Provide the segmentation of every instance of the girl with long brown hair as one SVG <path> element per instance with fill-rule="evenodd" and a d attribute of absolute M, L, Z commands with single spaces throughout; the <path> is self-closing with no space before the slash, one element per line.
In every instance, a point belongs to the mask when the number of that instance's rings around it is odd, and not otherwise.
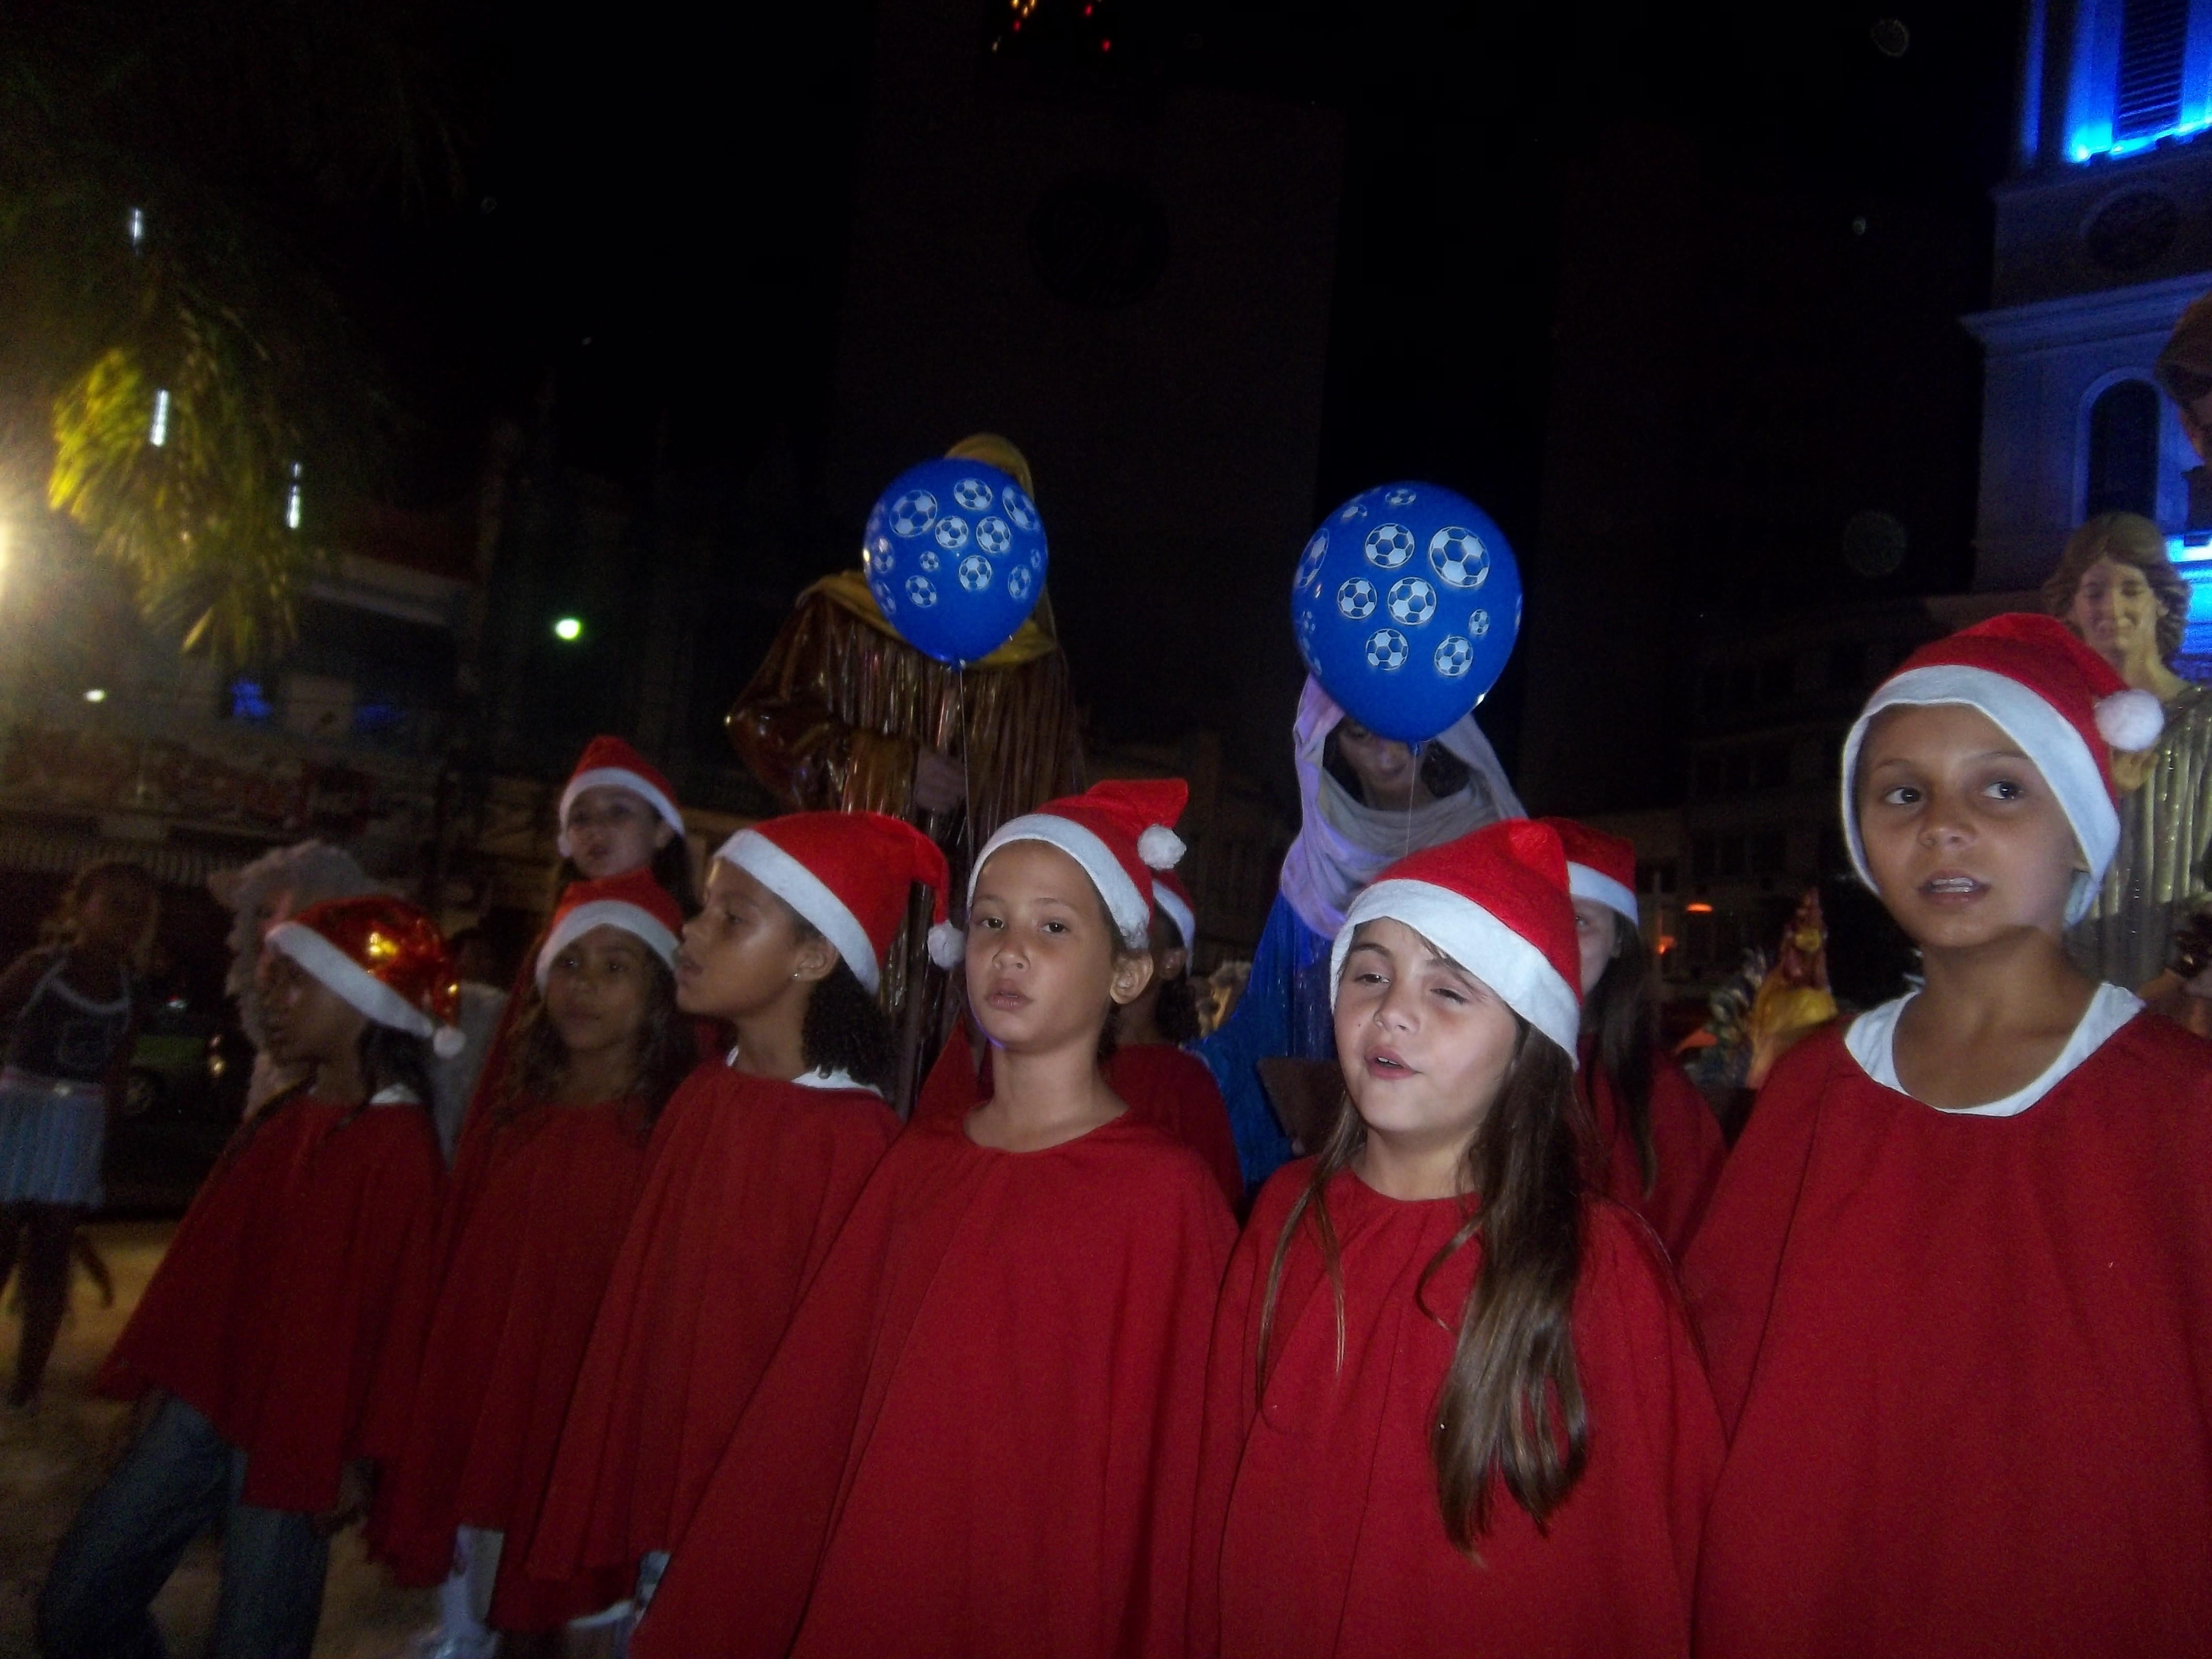
<path fill-rule="evenodd" d="M 1402 860 L 1352 904 L 1333 947 L 1335 1033 L 1348 1096 L 1320 1154 L 1285 1167 L 1261 1193 L 1226 1280 L 1212 1351 L 1192 1602 L 1192 1651 L 1206 1655 L 1686 1654 L 1699 1522 L 1722 1455 L 1719 1425 L 1668 1266 L 1644 1226 L 1586 1188 L 1575 1056 L 1580 1019 L 1577 942 L 1565 854 L 1555 830 L 1519 819 Z"/>
<path fill-rule="evenodd" d="M 1564 843 L 1576 921 L 1583 1005 L 1578 1079 L 1589 1114 L 1589 1167 L 1596 1189 L 1643 1216 L 1679 1262 L 1703 1214 L 1726 1158 L 1726 1145 L 1716 1115 L 1660 1042 L 1651 953 L 1639 932 L 1633 843 L 1565 818 L 1546 818 Z"/>
<path fill-rule="evenodd" d="M 624 1600 L 633 1583 L 623 1570 L 534 1580 L 521 1571 L 554 1461 L 562 1416 L 642 1184 L 651 1132 L 666 1101 L 699 1060 L 691 1024 L 678 1007 L 673 963 L 684 918 L 673 897 L 641 868 L 610 880 L 574 882 L 564 894 L 533 964 L 529 995 L 514 1022 L 511 1062 L 454 1171 L 440 1228 L 441 1285 L 420 1368 L 398 1410 L 399 1455 L 381 1494 L 370 1541 L 399 1583 L 441 1586 L 439 1653 L 451 1659 L 487 1659 L 502 1632 L 514 1651 Z"/>

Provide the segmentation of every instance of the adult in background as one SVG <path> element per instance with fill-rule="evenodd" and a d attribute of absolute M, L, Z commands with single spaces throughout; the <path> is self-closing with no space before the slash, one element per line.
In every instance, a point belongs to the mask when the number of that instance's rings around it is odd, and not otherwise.
<path fill-rule="evenodd" d="M 249 1117 L 300 1078 L 274 1065 L 265 1055 L 265 1028 L 255 979 L 263 941 L 270 929 L 312 904 L 326 900 L 362 896 L 380 890 L 349 854 L 315 839 L 274 849 L 240 868 L 217 872 L 208 878 L 208 890 L 234 916 L 226 942 L 232 954 L 223 988 L 238 1006 L 241 1024 L 256 1053 L 244 1112 Z"/>
<path fill-rule="evenodd" d="M 2086 973 L 2137 992 L 2185 1024 L 2203 1020 L 2205 1013 L 2184 998 L 2212 996 L 2212 984 L 2184 982 L 2165 973 L 2177 932 L 2212 895 L 2206 859 L 2212 848 L 2212 688 L 2184 680 L 2172 666 L 2181 646 L 2190 589 L 2167 559 L 2164 533 L 2155 523 L 2138 514 L 2114 511 L 2093 517 L 2074 533 L 2043 592 L 2046 608 L 2117 671 L 2130 687 L 2154 694 L 2164 708 L 2165 727 L 2148 749 L 2116 754 L 2112 771 L 2120 793 L 2120 840 L 2112 864 L 2088 913 L 2068 932 L 2069 951 Z"/>
<path fill-rule="evenodd" d="M 1047 599 L 1006 644 L 963 673 L 908 646 L 884 617 L 858 568 L 828 576 L 805 590 L 727 717 L 726 727 L 739 757 L 789 811 L 873 811 L 903 818 L 922 830 L 949 858 L 954 891 L 965 891 L 968 850 L 982 846 L 1006 821 L 1084 787 L 1077 714 Z M 933 972 L 925 948 L 928 916 L 915 911 L 884 970 L 884 1006 L 900 1011 L 901 1066 L 895 1100 L 903 1114 L 920 1074 L 951 1024 L 944 974 Z M 981 433 L 953 446 L 947 455 L 994 465 L 1036 496 L 1026 458 L 1004 437 Z M 925 997 L 909 998 L 908 985 L 929 987 Z"/>
<path fill-rule="evenodd" d="M 1328 967 L 1331 946 L 1350 902 L 1388 865 L 1413 852 L 1443 844 L 1498 820 L 1526 816 L 1489 742 L 1470 713 L 1414 753 L 1407 744 L 1379 737 L 1350 719 L 1313 678 L 1307 678 L 1294 726 L 1294 759 L 1302 799 L 1303 828 L 1283 860 L 1279 892 L 1259 942 L 1248 982 L 1227 1022 L 1194 1047 L 1212 1070 L 1227 1103 L 1248 1191 L 1255 1193 L 1276 1168 L 1295 1155 L 1292 1132 L 1278 1115 L 1261 1073 L 1261 1063 L 1285 1058 L 1313 1064 L 1313 1071 L 1270 1072 L 1293 1090 L 1307 1076 L 1325 1080 L 1337 1072 Z M 1336 1077 L 1320 1119 L 1331 1121 L 1342 1080 Z"/>

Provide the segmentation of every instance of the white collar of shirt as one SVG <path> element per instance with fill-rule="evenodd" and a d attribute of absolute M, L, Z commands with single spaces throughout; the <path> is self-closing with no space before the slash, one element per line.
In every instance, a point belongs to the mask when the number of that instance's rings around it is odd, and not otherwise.
<path fill-rule="evenodd" d="M 884 1097 L 880 1090 L 859 1081 L 845 1071 L 823 1069 L 804 1073 L 790 1080 L 795 1086 L 827 1091 L 844 1090 L 867 1092 L 880 1099 Z M 735 1068 L 739 1050 L 734 1045 L 726 1054 L 725 1066 Z"/>
<path fill-rule="evenodd" d="M 2142 999 L 2119 987 L 2107 983 L 2100 986 L 2069 1041 L 2043 1074 L 2021 1089 L 1998 1100 L 1968 1107 L 1942 1109 L 1950 1116 L 2008 1117 L 2022 1114 L 2045 1097 L 2142 1008 Z M 1873 1081 L 1897 1092 L 1909 1095 L 1898 1079 L 1893 1055 L 1893 1037 L 1899 1018 L 1911 997 L 1908 995 L 1858 1015 L 1844 1038 L 1848 1052 Z"/>

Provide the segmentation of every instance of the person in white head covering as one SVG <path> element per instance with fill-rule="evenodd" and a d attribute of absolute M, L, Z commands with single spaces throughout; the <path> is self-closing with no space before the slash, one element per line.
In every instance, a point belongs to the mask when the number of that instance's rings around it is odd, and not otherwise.
<path fill-rule="evenodd" d="M 1330 945 L 1352 899 L 1387 866 L 1410 853 L 1449 842 L 1494 821 L 1526 815 L 1491 744 L 1470 713 L 1417 751 L 1362 728 L 1309 676 L 1293 726 L 1294 758 L 1301 793 L 1303 828 L 1283 860 L 1279 891 L 1257 949 L 1249 984 L 1226 1023 L 1194 1047 L 1212 1070 L 1227 1103 L 1249 1192 L 1293 1154 L 1291 1139 L 1268 1100 L 1258 1071 L 1261 1060 L 1279 1057 L 1334 1063 L 1328 968 Z"/>

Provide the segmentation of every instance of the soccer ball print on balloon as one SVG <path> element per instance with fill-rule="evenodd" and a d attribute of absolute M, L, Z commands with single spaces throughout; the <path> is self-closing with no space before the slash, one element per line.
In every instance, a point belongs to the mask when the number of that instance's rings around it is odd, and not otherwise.
<path fill-rule="evenodd" d="M 1468 714 L 1496 682 L 1511 653 L 1521 618 L 1521 585 L 1514 554 L 1497 525 L 1470 500 L 1441 486 L 1413 482 L 1379 486 L 1354 496 L 1330 515 L 1310 538 L 1296 568 L 1292 599 L 1294 632 L 1304 665 L 1348 715 L 1382 736 L 1408 743 L 1432 738 Z"/>
<path fill-rule="evenodd" d="M 1027 619 L 1047 575 L 1048 556 L 1044 529 L 1033 503 L 1013 479 L 996 468 L 968 459 L 926 461 L 900 475 L 875 503 L 864 532 L 863 562 L 871 591 L 887 621 L 909 644 L 939 661 L 956 665 L 975 662 L 1005 644 Z"/>

